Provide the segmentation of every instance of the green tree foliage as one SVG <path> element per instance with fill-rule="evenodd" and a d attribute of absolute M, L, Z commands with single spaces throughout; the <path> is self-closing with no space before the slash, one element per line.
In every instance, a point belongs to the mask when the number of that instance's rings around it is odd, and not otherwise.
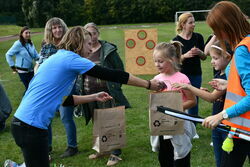
<path fill-rule="evenodd" d="M 130 23 L 153 22 L 160 22 L 173 21 L 175 12 L 182 10 L 188 11 L 193 10 L 208 9 L 210 5 L 217 0 L 191 0 L 193 1 L 187 0 L 128 0 L 107 0 L 103 1 L 95 0 L 85 0 L 85 6 L 84 6 L 86 14 L 86 20 L 95 22 L 98 24 L 109 24 Z M 204 15 L 203 18 L 204 20 Z"/>
<path fill-rule="evenodd" d="M 28 25 L 31 27 L 43 27 L 47 19 L 51 18 L 53 15 L 54 8 L 53 5 L 53 0 L 22 0 L 22 10 L 24 14 L 27 25 Z"/>
<path fill-rule="evenodd" d="M 0 0 L 0 8 L 1 6 L 0 15 L 0 24 L 14 24 L 21 25 L 21 26 L 25 24 L 25 21 L 23 13 L 21 9 L 22 0 L 10 0 L 6 1 L 4 0 Z"/>
<path fill-rule="evenodd" d="M 10 20 L 20 25 L 26 24 L 32 27 L 43 27 L 48 19 L 52 17 L 61 17 L 69 26 L 78 25 L 82 25 L 88 22 L 94 22 L 98 24 L 115 24 L 130 23 L 163 22 L 174 21 L 174 16 L 176 11 L 186 11 L 210 9 L 212 5 L 220 0 L 8 0 L 8 2 L 1 0 L 0 3 L 1 8 L 0 15 L 0 24 Z M 250 0 L 231 0 L 234 2 L 244 11 L 246 15 L 250 15 Z M 204 20 L 204 13 L 202 14 L 194 14 L 197 21 L 200 19 Z"/>
<path fill-rule="evenodd" d="M 68 26 L 78 25 L 82 25 L 84 21 L 85 17 L 84 5 L 84 1 L 82 0 L 56 0 L 56 2 L 54 2 L 54 11 L 53 16 L 55 17 L 59 17 L 63 19 Z"/>
<path fill-rule="evenodd" d="M 250 4 L 250 0 L 233 0 L 234 3 L 238 4 L 243 12 L 249 17 L 250 17 L 250 7 L 249 9 Z"/>

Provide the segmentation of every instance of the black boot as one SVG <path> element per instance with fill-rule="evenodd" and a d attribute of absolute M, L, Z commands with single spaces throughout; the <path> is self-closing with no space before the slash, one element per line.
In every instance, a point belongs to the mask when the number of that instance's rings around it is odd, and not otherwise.
<path fill-rule="evenodd" d="M 73 156 L 78 153 L 78 148 L 77 147 L 73 148 L 75 147 L 68 147 L 65 152 L 61 155 L 60 154 L 60 158 L 64 158 L 68 157 Z"/>

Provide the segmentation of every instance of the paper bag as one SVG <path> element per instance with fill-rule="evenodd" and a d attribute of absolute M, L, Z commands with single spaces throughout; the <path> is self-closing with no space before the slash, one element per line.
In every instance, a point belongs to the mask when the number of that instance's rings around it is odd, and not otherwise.
<path fill-rule="evenodd" d="M 125 106 L 121 106 L 117 107 L 101 109 L 95 109 L 94 111 L 94 115 L 93 120 L 94 118 L 93 135 L 93 149 L 100 153 L 103 152 L 107 152 L 111 151 L 115 149 L 119 149 L 125 146 L 126 142 L 125 123 Z"/>
<path fill-rule="evenodd" d="M 154 92 L 150 93 L 149 102 L 149 121 L 150 133 L 152 136 L 169 135 L 183 134 L 184 132 L 184 121 L 180 119 L 170 116 L 169 116 L 157 111 L 157 106 L 162 106 L 172 108 L 181 111 L 183 111 L 182 97 L 182 94 L 176 91 L 166 91 L 164 92 Z"/>

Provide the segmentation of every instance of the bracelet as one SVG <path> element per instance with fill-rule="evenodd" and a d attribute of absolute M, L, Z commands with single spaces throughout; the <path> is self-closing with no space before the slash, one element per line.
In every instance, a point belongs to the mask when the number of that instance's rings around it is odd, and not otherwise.
<path fill-rule="evenodd" d="M 150 80 L 146 80 L 148 81 L 148 87 L 145 89 L 150 89 L 151 87 L 151 81 Z"/>

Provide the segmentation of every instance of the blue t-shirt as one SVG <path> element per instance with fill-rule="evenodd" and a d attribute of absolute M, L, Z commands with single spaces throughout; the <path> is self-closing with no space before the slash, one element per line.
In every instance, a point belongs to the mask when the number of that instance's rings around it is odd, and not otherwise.
<path fill-rule="evenodd" d="M 87 59 L 81 57 L 77 54 L 73 52 L 65 50 L 58 50 L 58 52 L 47 59 L 39 68 L 36 74 L 31 81 L 27 90 L 14 116 L 24 122 L 32 126 L 43 129 L 47 129 L 56 111 L 62 103 L 63 97 L 69 95 L 72 89 L 75 80 L 78 75 L 86 72 L 95 66 L 95 64 Z"/>

